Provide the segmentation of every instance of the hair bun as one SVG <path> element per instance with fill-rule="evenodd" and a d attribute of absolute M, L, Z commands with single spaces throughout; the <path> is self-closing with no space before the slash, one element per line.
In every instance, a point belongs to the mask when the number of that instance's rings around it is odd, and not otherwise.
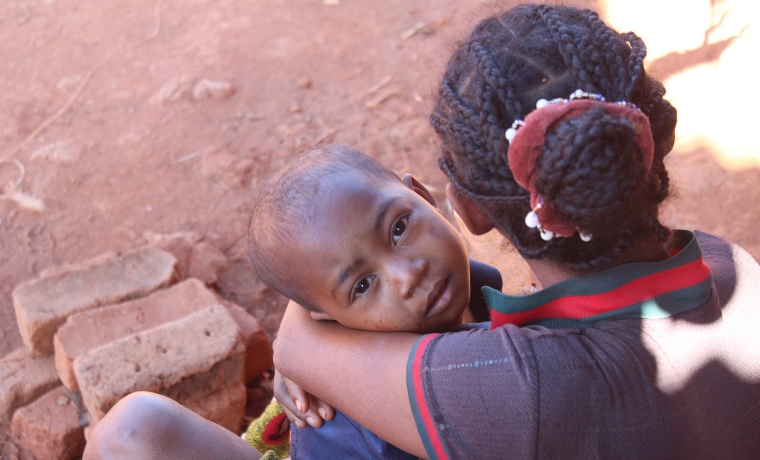
<path fill-rule="evenodd" d="M 613 227 L 618 223 L 625 221 L 626 206 L 633 193 L 642 182 L 646 169 L 635 141 L 636 133 L 629 120 L 612 115 L 603 106 L 589 110 L 575 118 L 561 121 L 547 133 L 545 144 L 537 162 L 536 175 L 536 189 L 539 194 L 552 203 L 563 218 L 580 228 L 592 231 Z"/>

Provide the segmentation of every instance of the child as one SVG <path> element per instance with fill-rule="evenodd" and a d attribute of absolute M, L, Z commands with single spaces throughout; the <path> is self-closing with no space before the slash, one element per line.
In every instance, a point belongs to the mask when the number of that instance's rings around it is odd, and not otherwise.
<path fill-rule="evenodd" d="M 333 145 L 313 149 L 290 163 L 269 181 L 258 197 L 249 225 L 249 244 L 251 260 L 260 278 L 269 286 L 308 309 L 315 320 L 334 320 L 351 328 L 375 331 L 435 332 L 478 319 L 487 321 L 482 295 L 473 295 L 472 312 L 466 308 L 470 297 L 470 265 L 463 242 L 456 231 L 435 207 L 435 200 L 425 187 L 408 174 L 401 180 L 391 171 L 367 155 L 345 146 Z M 501 277 L 495 269 L 473 261 L 476 288 L 486 284 L 501 289 Z M 402 459 L 405 454 L 366 431 L 364 435 L 378 454 L 393 452 Z M 336 433 L 341 425 L 364 430 L 357 424 L 339 414 L 328 428 Z M 329 436 L 325 427 L 318 435 L 309 427 L 307 433 L 294 432 L 294 436 Z M 310 458 L 319 453 L 300 453 Z M 357 455 L 352 450 L 341 455 Z"/>
<path fill-rule="evenodd" d="M 307 308 L 315 319 L 335 320 L 347 326 L 367 330 L 427 332 L 449 328 L 466 321 L 488 321 L 488 311 L 480 287 L 485 285 L 501 290 L 501 276 L 495 268 L 468 259 L 461 237 L 437 210 L 432 195 L 409 174 L 402 180 L 369 156 L 350 148 L 338 145 L 315 148 L 290 163 L 269 181 L 257 200 L 249 226 L 250 256 L 259 276 L 266 284 Z M 251 458 L 250 449 L 228 431 L 201 418 L 165 397 L 140 391 L 121 400 L 92 434 L 84 458 L 189 458 L 207 458 L 209 449 L 219 458 Z M 339 412 L 321 429 L 293 429 L 292 452 L 302 458 L 356 458 L 377 457 L 402 459 L 414 457 L 384 441 Z M 265 454 L 264 459 L 282 458 L 288 455 L 288 422 L 278 406 L 272 404 L 260 419 L 252 423 L 244 439 Z M 299 439 L 307 446 L 318 446 L 319 451 L 297 449 Z M 359 442 L 334 443 L 358 434 Z M 331 448 L 340 443 L 340 452 Z M 331 450 L 323 449 L 330 442 Z"/>

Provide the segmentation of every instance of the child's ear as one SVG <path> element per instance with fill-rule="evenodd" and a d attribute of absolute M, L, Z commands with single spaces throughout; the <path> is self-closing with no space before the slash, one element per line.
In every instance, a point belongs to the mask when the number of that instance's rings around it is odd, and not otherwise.
<path fill-rule="evenodd" d="M 415 179 L 411 174 L 408 173 L 404 175 L 403 181 L 406 186 L 411 189 L 417 194 L 427 201 L 428 203 L 437 208 L 436 202 L 431 193 L 427 190 L 425 186 Z"/>
<path fill-rule="evenodd" d="M 329 320 L 333 321 L 335 320 L 332 316 L 325 312 L 317 311 L 310 311 L 310 317 L 314 320 L 320 321 L 323 320 Z"/>
<path fill-rule="evenodd" d="M 482 209 L 478 203 L 474 202 L 460 193 L 450 182 L 446 187 L 446 195 L 453 209 L 460 217 L 469 231 L 475 235 L 483 235 L 496 227 L 491 219 Z"/>

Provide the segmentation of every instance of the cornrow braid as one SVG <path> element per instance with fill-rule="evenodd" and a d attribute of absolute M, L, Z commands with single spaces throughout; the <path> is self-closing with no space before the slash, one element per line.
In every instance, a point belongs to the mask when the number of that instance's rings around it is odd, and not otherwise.
<path fill-rule="evenodd" d="M 633 93 L 640 87 L 639 82 L 645 75 L 643 63 L 647 53 L 646 46 L 641 38 L 631 31 L 620 36 L 630 44 L 631 50 L 628 64 L 629 68 L 630 83 L 625 91 L 624 100 L 629 100 L 638 99 L 639 95 Z M 664 90 L 662 94 L 658 96 L 660 100 L 664 94 Z"/>
<path fill-rule="evenodd" d="M 440 168 L 464 196 L 478 203 L 525 258 L 550 258 L 580 272 L 608 268 L 640 238 L 655 235 L 663 243 L 670 233 L 657 219 L 659 206 L 669 195 L 669 177 L 663 161 L 675 129 L 676 111 L 664 98 L 665 87 L 645 73 L 646 45 L 634 32 L 618 33 L 603 22 L 595 12 L 568 7 L 525 4 L 479 22 L 449 60 L 430 121 L 441 140 Z M 515 120 L 524 119 L 539 99 L 566 97 L 577 89 L 604 95 L 609 101 L 632 101 L 649 117 L 655 146 L 653 162 L 649 170 L 644 166 L 629 123 L 601 110 L 552 126 L 536 165 L 537 190 L 557 205 L 563 218 L 595 236 L 590 243 L 582 243 L 578 236 L 543 241 L 536 230 L 527 228 L 523 218 L 530 209 L 529 192 L 517 184 L 507 162 L 508 143 L 503 135 Z"/>
<path fill-rule="evenodd" d="M 508 80 L 501 78 L 497 69 L 485 48 L 479 42 L 473 42 L 470 47 L 478 65 L 478 69 L 487 84 L 482 90 L 479 117 L 485 139 L 490 141 L 485 152 L 497 150 L 504 144 L 501 134 L 505 129 L 500 119 L 499 107 L 507 107 L 507 90 L 511 85 Z M 483 165 L 488 167 L 490 174 L 495 173 L 502 165 L 504 161 L 486 153 L 482 158 Z M 512 104 L 512 110 L 519 110 L 519 104 Z"/>
<path fill-rule="evenodd" d="M 473 53 L 478 60 L 480 70 L 486 78 L 491 90 L 495 91 L 499 102 L 503 105 L 507 112 L 519 114 L 523 112 L 522 104 L 517 100 L 511 83 L 509 79 L 503 77 L 488 51 L 480 42 L 472 42 L 470 45 Z"/>

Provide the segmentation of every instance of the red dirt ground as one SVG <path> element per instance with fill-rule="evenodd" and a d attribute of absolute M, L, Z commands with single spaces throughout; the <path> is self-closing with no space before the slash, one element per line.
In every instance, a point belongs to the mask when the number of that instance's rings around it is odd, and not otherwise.
<path fill-rule="evenodd" d="M 0 357 L 21 345 L 11 299 L 12 288 L 51 267 L 82 261 L 110 251 L 127 251 L 146 244 L 151 235 L 190 231 L 226 252 L 232 264 L 219 280 L 220 293 L 254 313 L 271 335 L 275 334 L 283 301 L 258 283 L 246 260 L 245 229 L 251 204 L 264 181 L 291 156 L 321 142 L 341 142 L 365 150 L 401 173 L 410 171 L 440 192 L 444 180 L 435 163 L 436 139 L 427 122 L 432 96 L 453 41 L 473 23 L 474 13 L 486 2 L 479 0 L 389 0 L 374 2 L 344 0 L 334 7 L 321 0 L 130 0 L 3 0 L 0 10 L 0 94 L 0 158 L 20 161 L 26 172 L 15 200 L 0 200 Z M 667 220 L 674 226 L 713 232 L 738 242 L 759 258 L 760 240 L 751 226 L 758 214 L 758 169 L 723 170 L 706 146 L 686 152 L 675 152 L 669 161 L 681 190 L 668 207 Z M 678 53 L 658 63 L 668 75 L 721 57 Z M 202 79 L 232 84 L 235 94 L 207 95 L 195 86 Z M 19 178 L 16 163 L 0 163 L 0 190 L 9 190 L 8 182 Z M 46 125 L 63 107 L 66 111 Z"/>

